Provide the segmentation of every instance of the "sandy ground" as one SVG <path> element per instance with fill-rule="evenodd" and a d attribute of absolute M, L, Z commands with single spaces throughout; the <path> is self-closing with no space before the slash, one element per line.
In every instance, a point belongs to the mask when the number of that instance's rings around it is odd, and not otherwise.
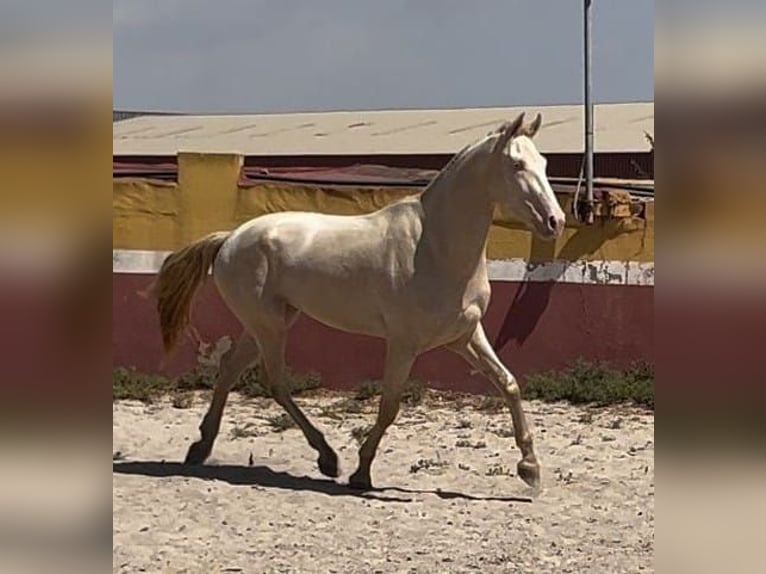
<path fill-rule="evenodd" d="M 543 491 L 530 502 L 530 490 L 513 474 L 519 455 L 511 436 L 511 415 L 482 412 L 470 407 L 424 406 L 406 408 L 384 439 L 373 467 L 373 481 L 380 490 L 360 495 L 342 485 L 355 467 L 357 443 L 351 430 L 373 423 L 374 410 L 328 416 L 327 407 L 340 399 L 320 396 L 297 400 L 339 453 L 344 474 L 335 482 L 321 476 L 315 466 L 316 456 L 295 427 L 279 432 L 269 422 L 282 413 L 270 400 L 232 397 L 212 457 L 204 468 L 180 465 L 208 403 L 198 395 L 190 408 L 174 408 L 169 401 L 147 406 L 136 402 L 117 402 L 113 409 L 113 572 L 374 573 L 506 572 L 609 573 L 652 571 L 654 539 L 654 416 L 643 411 L 627 409 L 588 410 L 572 406 L 526 403 L 543 469 Z"/>

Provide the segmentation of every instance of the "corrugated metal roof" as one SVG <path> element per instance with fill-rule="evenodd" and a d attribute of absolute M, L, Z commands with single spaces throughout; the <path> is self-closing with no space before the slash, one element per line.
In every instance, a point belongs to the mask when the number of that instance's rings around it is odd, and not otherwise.
<path fill-rule="evenodd" d="M 181 151 L 239 153 L 249 156 L 418 154 L 451 154 L 484 135 L 502 122 L 513 118 L 523 110 L 531 121 L 537 112 L 543 113 L 543 125 L 535 141 L 543 153 L 577 153 L 583 150 L 583 110 L 581 105 L 559 106 L 421 110 L 364 111 L 245 115 L 189 116 L 149 116 L 123 120 L 113 125 L 113 155 L 168 156 Z M 654 133 L 654 103 L 597 104 L 594 115 L 596 152 L 642 152 L 651 151 L 644 132 Z"/>

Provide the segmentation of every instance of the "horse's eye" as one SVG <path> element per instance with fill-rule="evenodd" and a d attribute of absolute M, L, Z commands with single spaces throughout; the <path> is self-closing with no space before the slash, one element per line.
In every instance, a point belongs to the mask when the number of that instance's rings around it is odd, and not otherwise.
<path fill-rule="evenodd" d="M 517 160 L 513 162 L 514 169 L 517 171 L 521 171 L 525 169 L 525 165 L 523 161 L 519 160 Z"/>

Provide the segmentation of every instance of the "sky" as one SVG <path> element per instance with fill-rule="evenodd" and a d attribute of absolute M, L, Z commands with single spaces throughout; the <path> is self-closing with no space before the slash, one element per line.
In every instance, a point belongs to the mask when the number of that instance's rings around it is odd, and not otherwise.
<path fill-rule="evenodd" d="M 143 0 L 113 0 L 114 108 L 118 109 L 199 113 L 246 113 L 413 108 L 447 108 L 581 103 L 583 99 L 582 0 Z M 654 100 L 654 0 L 593 0 L 593 98 L 596 103 Z"/>

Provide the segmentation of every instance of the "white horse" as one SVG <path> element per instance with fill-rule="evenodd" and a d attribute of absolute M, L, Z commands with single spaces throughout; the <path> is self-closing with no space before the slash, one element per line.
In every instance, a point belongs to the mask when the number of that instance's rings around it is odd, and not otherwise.
<path fill-rule="evenodd" d="M 501 392 L 511 412 L 516 443 L 523 456 L 517 466 L 518 476 L 531 486 L 538 487 L 541 473 L 522 406 L 519 384 L 494 353 L 480 322 L 491 298 L 484 253 L 495 204 L 504 204 L 541 237 L 552 239 L 561 235 L 566 219 L 546 177 L 546 162 L 531 140 L 541 125 L 540 115 L 530 124 L 523 124 L 523 113 L 458 153 L 423 192 L 366 215 L 342 216 L 303 212 L 284 212 L 258 216 L 231 232 L 213 233 L 169 255 L 162 265 L 155 286 L 164 346 L 169 352 L 188 323 L 193 296 L 212 265 L 215 283 L 224 301 L 245 327 L 242 335 L 222 359 L 211 404 L 200 425 L 201 439 L 190 446 L 185 462 L 199 465 L 209 456 L 219 428 L 228 392 L 243 371 L 260 359 L 271 394 L 301 428 L 309 444 L 319 453 L 318 469 L 330 478 L 339 476 L 338 456 L 291 398 L 284 376 L 286 334 L 301 312 L 335 329 L 383 338 L 388 343 L 378 417 L 359 451 L 359 466 L 348 481 L 352 487 L 372 489 L 370 468 L 382 436 L 397 416 L 405 383 L 417 355 L 442 345 L 463 356 L 472 367 L 485 375 Z"/>

